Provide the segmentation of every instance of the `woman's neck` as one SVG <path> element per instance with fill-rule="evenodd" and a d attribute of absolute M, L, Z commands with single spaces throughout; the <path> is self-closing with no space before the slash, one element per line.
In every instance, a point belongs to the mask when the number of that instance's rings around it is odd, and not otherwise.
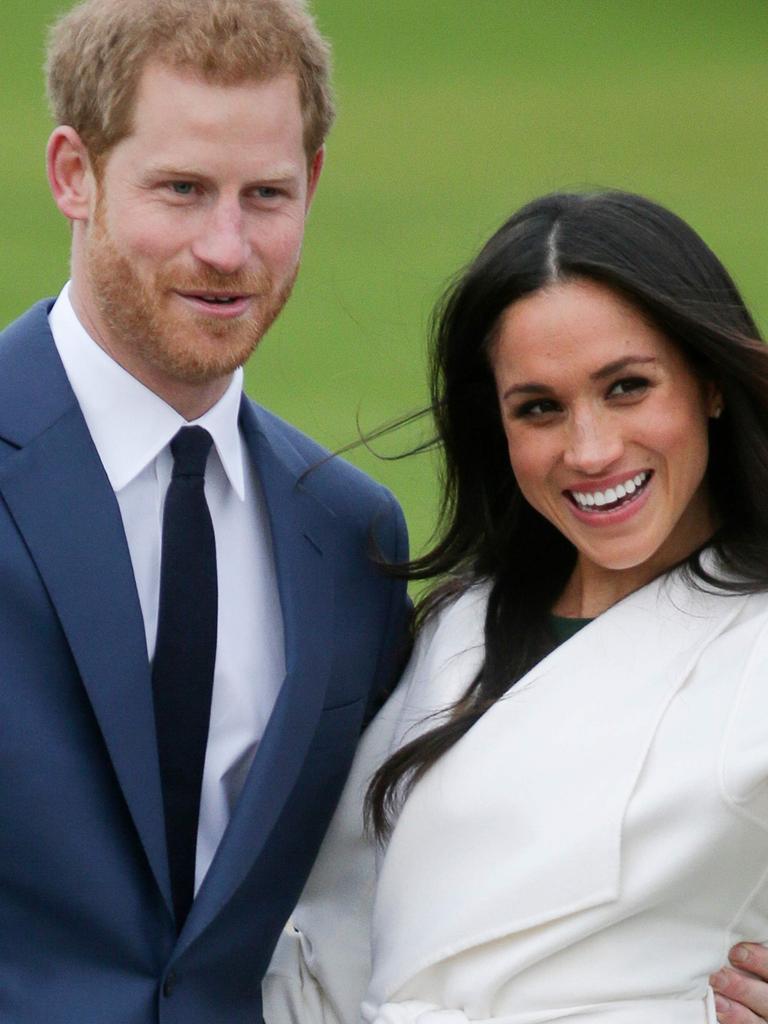
<path fill-rule="evenodd" d="M 569 580 L 551 610 L 554 614 L 566 617 L 594 618 L 630 594 L 672 569 L 710 541 L 718 524 L 706 491 L 702 487 L 696 503 L 692 502 L 671 533 L 655 552 L 637 565 L 620 566 L 605 566 L 579 551 L 576 564 Z"/>
<path fill-rule="evenodd" d="M 578 564 L 552 610 L 555 615 L 570 618 L 594 618 L 635 590 L 645 585 L 650 580 L 644 575 L 640 576 L 626 572 L 592 572 L 590 567 L 585 570 Z"/>
<path fill-rule="evenodd" d="M 572 574 L 560 596 L 551 609 L 554 614 L 571 618 L 594 618 L 630 594 L 640 589 L 681 562 L 687 555 L 681 555 L 673 561 L 659 553 L 657 557 L 652 558 L 638 566 L 619 570 L 606 569 L 580 556 Z"/>

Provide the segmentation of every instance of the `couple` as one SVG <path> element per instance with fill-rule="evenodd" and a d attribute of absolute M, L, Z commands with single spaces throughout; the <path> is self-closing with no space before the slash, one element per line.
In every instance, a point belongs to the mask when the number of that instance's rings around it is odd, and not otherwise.
<path fill-rule="evenodd" d="M 347 775 L 362 726 L 397 674 L 409 632 L 403 576 L 383 574 L 370 556 L 372 538 L 386 562 L 406 562 L 405 524 L 391 495 L 241 395 L 242 365 L 289 296 L 332 117 L 327 50 L 301 0 L 87 0 L 62 18 L 51 35 L 47 77 L 57 126 L 47 147 L 51 192 L 72 229 L 72 279 L 56 300 L 34 307 L 1 335 L 2 726 L 0 732 L 0 1019 L 11 1024 L 237 1024 L 261 1019 L 261 981 L 281 930 L 301 892 Z M 402 684 L 366 733 L 344 799 L 266 986 L 269 1022 L 355 1016 L 361 998 L 366 1019 L 556 1019 L 563 1007 L 610 1022 L 708 1020 L 706 974 L 725 958 L 729 936 L 764 939 L 759 844 L 764 836 L 759 659 L 764 580 L 765 368 L 755 329 L 723 270 L 688 228 L 650 203 L 619 195 L 541 200 L 511 219 L 477 259 L 443 309 L 434 400 L 448 467 L 444 541 L 413 569 L 445 580 L 422 608 L 416 649 Z M 752 946 L 744 977 L 721 973 L 720 991 L 738 996 L 720 1019 L 756 1021 L 767 1004 L 764 957 Z M 368 807 L 378 845 L 361 832 L 362 801 L 374 772 Z M 376 949 L 368 988 L 367 937 L 371 912 Z"/>

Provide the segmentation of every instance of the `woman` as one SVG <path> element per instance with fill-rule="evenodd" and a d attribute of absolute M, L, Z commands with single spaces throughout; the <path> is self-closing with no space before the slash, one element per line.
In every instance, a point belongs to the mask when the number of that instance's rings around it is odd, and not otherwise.
<path fill-rule="evenodd" d="M 350 782 L 295 919 L 298 932 L 280 947 L 266 989 L 268 1021 L 358 1020 L 379 1024 L 538 1024 L 566 1019 L 585 1024 L 703 1024 L 718 1019 L 708 978 L 736 939 L 768 937 L 768 352 L 730 277 L 699 237 L 676 216 L 637 195 L 611 193 L 547 196 L 524 207 L 499 230 L 450 291 L 436 321 L 432 400 L 445 461 L 442 531 L 435 549 L 409 567 L 412 576 L 440 581 L 421 609 L 416 649 L 399 689 L 365 734 Z M 362 809 L 365 792 L 374 837 L 366 839 Z"/>

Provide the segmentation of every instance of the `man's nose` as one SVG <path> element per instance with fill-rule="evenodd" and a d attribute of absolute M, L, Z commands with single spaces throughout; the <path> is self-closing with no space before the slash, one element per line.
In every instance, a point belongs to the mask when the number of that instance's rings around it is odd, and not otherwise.
<path fill-rule="evenodd" d="M 610 413 L 590 410 L 575 414 L 569 428 L 568 437 L 564 460 L 566 466 L 572 470 L 592 475 L 608 470 L 623 454 L 624 444 L 622 435 L 618 424 Z"/>
<path fill-rule="evenodd" d="M 238 203 L 221 201 L 210 210 L 192 246 L 193 254 L 197 259 L 223 274 L 234 274 L 247 265 L 251 255 L 251 247 L 247 238 L 245 219 Z"/>

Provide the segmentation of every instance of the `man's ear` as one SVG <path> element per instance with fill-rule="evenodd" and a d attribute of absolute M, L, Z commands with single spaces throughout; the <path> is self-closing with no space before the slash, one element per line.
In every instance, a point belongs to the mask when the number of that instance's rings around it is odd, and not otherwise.
<path fill-rule="evenodd" d="M 86 147 L 75 129 L 67 125 L 55 128 L 49 140 L 46 153 L 47 173 L 50 187 L 56 204 L 61 212 L 71 221 L 85 221 L 89 219 L 95 182 L 91 163 Z"/>
<path fill-rule="evenodd" d="M 309 167 L 306 206 L 306 212 L 308 212 L 312 202 L 321 173 L 325 158 L 325 148 L 323 145 L 316 153 Z"/>

